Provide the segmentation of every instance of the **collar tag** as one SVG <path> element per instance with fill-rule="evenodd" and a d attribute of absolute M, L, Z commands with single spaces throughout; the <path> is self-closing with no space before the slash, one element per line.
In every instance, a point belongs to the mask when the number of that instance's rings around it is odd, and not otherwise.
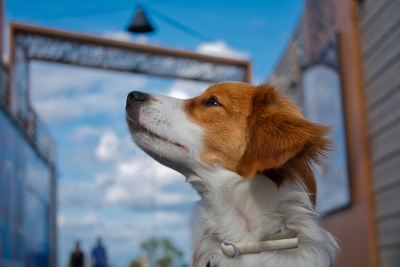
<path fill-rule="evenodd" d="M 236 258 L 243 254 L 247 254 L 258 253 L 266 251 L 277 250 L 289 249 L 298 248 L 298 238 L 287 238 L 289 239 L 284 239 L 264 241 L 239 242 L 225 241 L 221 242 L 221 250 L 224 254 L 224 255 Z"/>

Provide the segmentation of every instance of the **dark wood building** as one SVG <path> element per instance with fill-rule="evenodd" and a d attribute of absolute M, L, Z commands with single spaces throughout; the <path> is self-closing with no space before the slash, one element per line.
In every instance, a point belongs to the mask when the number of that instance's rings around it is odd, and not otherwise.
<path fill-rule="evenodd" d="M 379 256 L 380 266 L 399 266 L 400 258 L 400 1 L 394 0 L 365 0 L 358 6 L 358 27 L 360 42 L 360 54 L 362 69 L 362 87 L 364 102 L 365 119 L 367 124 L 367 130 L 366 134 L 369 147 L 370 156 L 369 160 L 371 171 L 373 201 L 375 210 L 374 217 L 377 240 L 376 248 Z"/>
<path fill-rule="evenodd" d="M 310 102 L 306 101 L 307 88 L 304 75 L 308 67 L 321 62 L 321 51 L 333 35 L 338 36 L 337 49 L 340 71 L 342 107 L 345 128 L 348 170 L 348 186 L 351 197 L 350 203 L 333 212 L 325 214 L 322 220 L 324 227 L 338 238 L 341 248 L 337 266 L 377 266 L 392 267 L 399 266 L 400 258 L 400 0 L 306 0 L 303 16 L 275 70 L 268 80 L 293 97 L 294 101 L 306 111 Z"/>

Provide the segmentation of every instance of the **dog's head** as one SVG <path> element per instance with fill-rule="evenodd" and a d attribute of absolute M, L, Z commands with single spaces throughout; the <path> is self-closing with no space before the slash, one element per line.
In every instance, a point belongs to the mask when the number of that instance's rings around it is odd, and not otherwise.
<path fill-rule="evenodd" d="M 285 96 L 272 86 L 266 85 L 254 86 L 244 83 L 224 82 L 212 86 L 199 96 L 191 99 L 181 100 L 163 96 L 138 92 L 132 92 L 128 95 L 126 107 L 126 116 L 130 131 L 136 144 L 156 160 L 186 175 L 208 168 L 223 168 L 236 173 L 245 178 L 251 177 L 256 173 L 263 174 L 271 179 L 279 186 L 286 180 L 300 179 L 312 194 L 316 191 L 312 167 L 312 163 L 318 163 L 331 144 L 325 137 L 330 129 L 307 121 L 296 106 Z"/>

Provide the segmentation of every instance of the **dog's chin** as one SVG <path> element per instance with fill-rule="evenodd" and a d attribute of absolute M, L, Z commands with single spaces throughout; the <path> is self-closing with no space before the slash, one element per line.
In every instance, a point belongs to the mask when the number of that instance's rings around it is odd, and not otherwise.
<path fill-rule="evenodd" d="M 187 165 L 188 154 L 186 150 L 168 141 L 159 138 L 147 133 L 143 132 L 134 132 L 132 134 L 132 138 L 135 144 L 140 148 L 148 155 L 161 164 L 170 168 L 180 173 L 185 176 L 191 171 L 186 167 Z"/>
<path fill-rule="evenodd" d="M 162 164 L 174 169 L 177 170 L 179 165 L 180 169 L 182 167 L 180 163 L 186 159 L 189 153 L 189 149 L 183 145 L 165 138 L 153 131 L 149 130 L 146 126 L 141 124 L 137 121 L 127 116 L 126 119 L 128 123 L 129 130 L 131 133 L 132 138 L 135 143 L 139 147 L 150 156 Z"/>
<path fill-rule="evenodd" d="M 146 141 L 150 140 L 150 145 L 158 145 L 159 143 L 163 143 L 167 145 L 171 145 L 183 151 L 187 151 L 187 148 L 183 145 L 177 142 L 170 140 L 151 130 L 147 127 L 134 120 L 129 117 L 127 117 L 128 124 L 130 132 L 131 132 L 132 136 L 134 136 L 134 140 L 139 139 L 143 139 Z M 135 138 L 136 135 L 139 138 Z"/>

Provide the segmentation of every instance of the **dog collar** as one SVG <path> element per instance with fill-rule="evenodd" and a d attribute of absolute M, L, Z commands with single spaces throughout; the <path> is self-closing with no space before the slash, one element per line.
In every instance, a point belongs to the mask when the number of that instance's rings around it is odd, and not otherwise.
<path fill-rule="evenodd" d="M 298 238 L 294 237 L 298 234 L 292 230 L 286 230 L 278 233 L 270 237 L 272 239 L 265 241 L 259 241 L 241 242 L 225 241 L 221 242 L 221 250 L 224 255 L 231 257 L 238 258 L 242 254 L 249 254 L 258 253 L 266 251 L 277 250 L 289 249 L 298 248 Z"/>

